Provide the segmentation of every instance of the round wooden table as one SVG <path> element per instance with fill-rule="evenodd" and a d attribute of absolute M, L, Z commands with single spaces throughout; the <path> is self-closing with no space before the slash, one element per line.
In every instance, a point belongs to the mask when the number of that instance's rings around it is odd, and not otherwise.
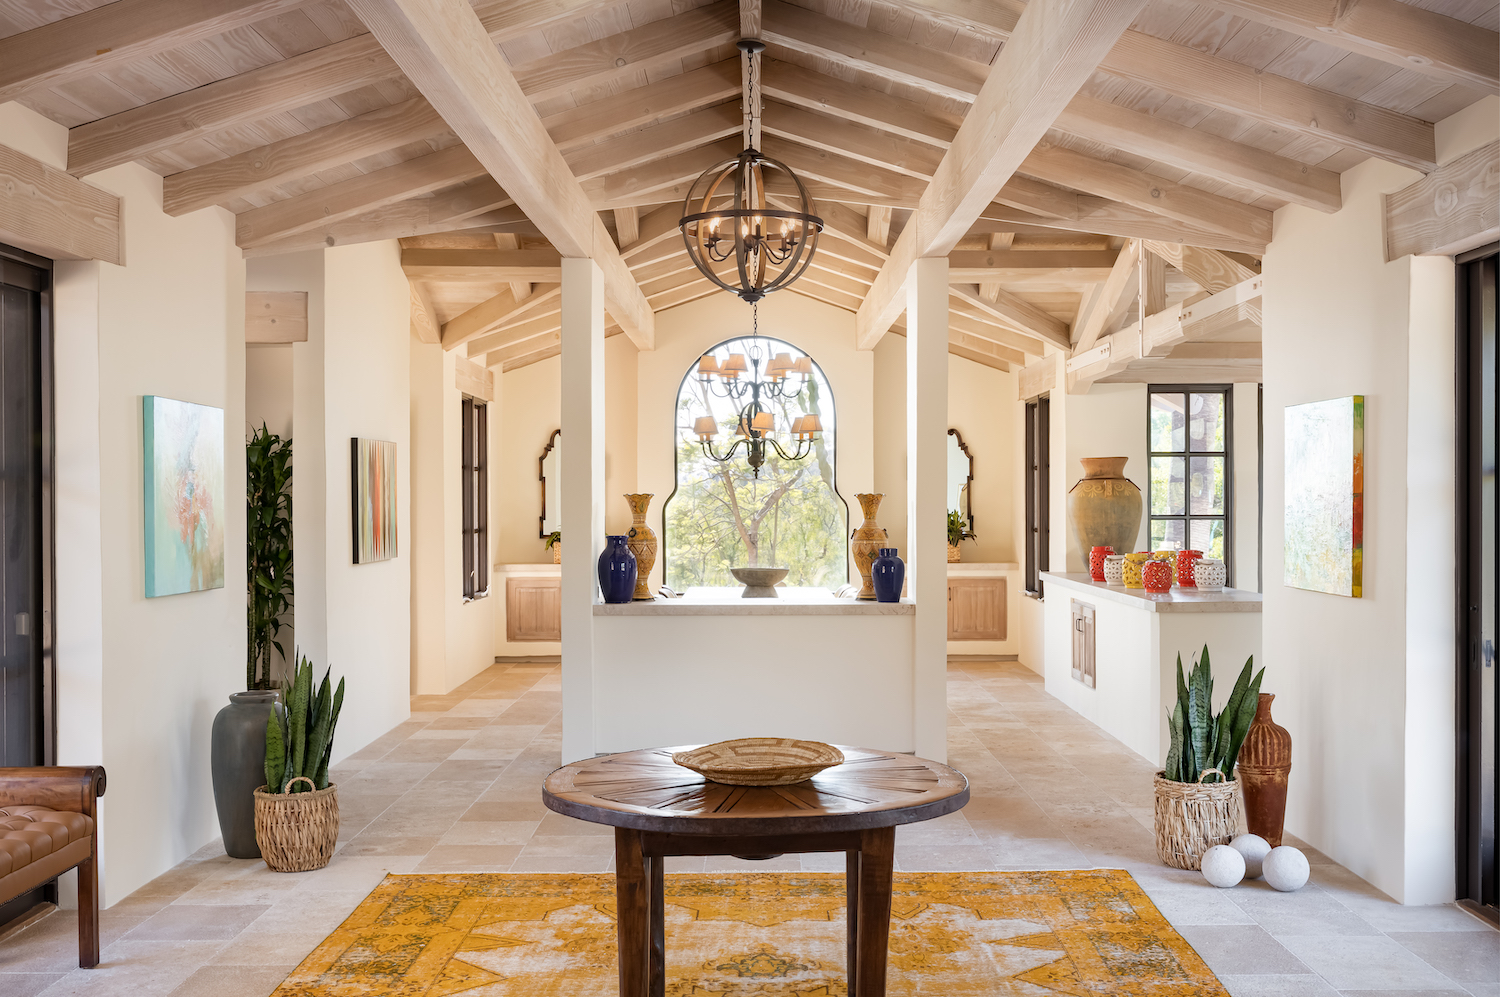
<path fill-rule="evenodd" d="M 693 746 L 641 750 L 596 757 L 559 768 L 546 778 L 542 798 L 554 812 L 615 827 L 617 915 L 621 997 L 662 997 L 665 990 L 663 866 L 667 856 L 732 855 L 747 858 L 769 858 L 783 853 L 846 852 L 848 932 L 848 993 L 853 997 L 882 997 L 885 992 L 895 826 L 934 818 L 961 809 L 970 799 L 967 778 L 943 764 L 907 755 L 841 746 L 847 761 L 799 784 L 777 787 L 743 787 L 713 783 L 671 761 L 673 753 Z"/>

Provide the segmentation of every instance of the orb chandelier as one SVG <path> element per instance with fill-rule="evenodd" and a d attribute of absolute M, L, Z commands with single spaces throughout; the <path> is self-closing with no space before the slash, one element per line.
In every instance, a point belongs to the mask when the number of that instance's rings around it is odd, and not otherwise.
<path fill-rule="evenodd" d="M 812 374 L 812 359 L 804 355 L 793 360 L 788 352 L 771 355 L 752 342 L 747 354 L 734 353 L 721 365 L 713 354 L 704 355 L 699 361 L 698 376 L 706 391 L 739 404 L 735 434 L 737 438 L 722 455 L 714 451 L 712 442 L 718 431 L 717 421 L 712 414 L 694 419 L 694 432 L 706 457 L 719 463 L 728 463 L 743 446 L 747 461 L 757 479 L 766 458 L 768 445 L 785 461 L 800 461 L 813 453 L 823 427 L 819 414 L 806 414 L 795 418 L 790 425 L 790 437 L 795 443 L 790 453 L 777 439 L 774 413 L 763 405 L 762 400 L 798 398 Z M 767 361 L 764 378 L 760 372 L 763 358 Z"/>
<path fill-rule="evenodd" d="M 714 165 L 694 182 L 685 199 L 680 226 L 689 257 L 700 272 L 711 281 L 752 304 L 770 292 L 786 287 L 802 275 L 812 260 L 823 224 L 801 179 L 787 166 L 762 154 L 754 146 L 754 134 L 747 134 L 747 148 L 733 159 Z M 737 46 L 751 56 L 746 99 L 752 117 L 758 119 L 755 90 L 759 59 L 765 43 L 745 38 Z"/>

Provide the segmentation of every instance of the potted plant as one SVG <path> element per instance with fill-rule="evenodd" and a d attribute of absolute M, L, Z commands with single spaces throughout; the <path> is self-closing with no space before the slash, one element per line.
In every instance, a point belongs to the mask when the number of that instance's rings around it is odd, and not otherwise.
<path fill-rule="evenodd" d="M 1255 716 L 1264 669 L 1253 674 L 1253 655 L 1246 663 L 1221 713 L 1211 713 L 1213 686 L 1208 649 L 1206 645 L 1185 682 L 1180 654 L 1177 661 L 1177 699 L 1169 719 L 1170 745 L 1165 767 L 1155 778 L 1155 833 L 1158 855 L 1165 864 L 1178 868 L 1197 870 L 1203 853 L 1214 845 L 1229 843 L 1237 833 L 1241 788 L 1235 777 L 1235 761 Z"/>
<path fill-rule="evenodd" d="M 328 865 L 338 836 L 339 816 L 336 785 L 329 782 L 328 771 L 334 736 L 346 688 L 342 678 L 333 692 L 328 672 L 314 694 L 311 662 L 304 657 L 297 668 L 285 710 L 271 713 L 265 728 L 265 784 L 255 791 L 255 835 L 265 861 L 272 870 L 282 872 L 308 871 Z"/>
<path fill-rule="evenodd" d="M 969 529 L 968 523 L 960 512 L 956 510 L 948 512 L 947 523 L 948 547 L 948 555 L 947 559 L 949 563 L 958 563 L 961 559 L 960 543 L 965 540 L 977 540 L 977 535 Z"/>
<path fill-rule="evenodd" d="M 560 564 L 561 542 L 561 534 L 560 530 L 556 530 L 547 535 L 545 539 L 544 549 L 550 549 L 552 552 L 554 564 Z"/>

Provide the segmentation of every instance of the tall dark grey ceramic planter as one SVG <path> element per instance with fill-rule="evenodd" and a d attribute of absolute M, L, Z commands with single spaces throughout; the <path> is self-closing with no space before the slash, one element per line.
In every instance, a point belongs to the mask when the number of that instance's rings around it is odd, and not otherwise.
<path fill-rule="evenodd" d="M 261 852 L 256 840 L 254 826 L 254 791 L 265 783 L 265 736 L 267 720 L 273 709 L 279 708 L 279 692 L 275 690 L 238 692 L 229 696 L 230 705 L 223 708 L 214 718 L 211 740 L 211 769 L 215 801 L 225 849 L 228 855 L 237 858 L 261 858 Z"/>

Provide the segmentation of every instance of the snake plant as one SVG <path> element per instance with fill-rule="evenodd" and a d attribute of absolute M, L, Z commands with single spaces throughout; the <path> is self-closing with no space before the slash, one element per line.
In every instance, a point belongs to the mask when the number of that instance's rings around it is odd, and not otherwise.
<path fill-rule="evenodd" d="M 303 782 L 289 788 L 290 781 L 299 777 L 311 779 L 318 790 L 328 788 L 328 770 L 334 734 L 345 692 L 344 678 L 340 680 L 336 691 L 331 691 L 330 676 L 327 671 L 315 695 L 313 691 L 313 670 L 311 662 L 302 657 L 287 698 L 286 709 L 273 711 L 267 720 L 265 769 L 267 792 L 274 793 L 311 791 Z"/>
<path fill-rule="evenodd" d="M 1218 769 L 1217 782 L 1233 778 L 1236 758 L 1255 715 L 1264 668 L 1252 675 L 1253 655 L 1246 663 L 1223 710 L 1215 716 L 1211 711 L 1213 685 L 1208 648 L 1206 644 L 1185 682 L 1180 653 L 1177 659 L 1177 699 L 1169 718 L 1170 745 L 1163 776 L 1166 780 L 1197 783 L 1204 771 Z"/>

